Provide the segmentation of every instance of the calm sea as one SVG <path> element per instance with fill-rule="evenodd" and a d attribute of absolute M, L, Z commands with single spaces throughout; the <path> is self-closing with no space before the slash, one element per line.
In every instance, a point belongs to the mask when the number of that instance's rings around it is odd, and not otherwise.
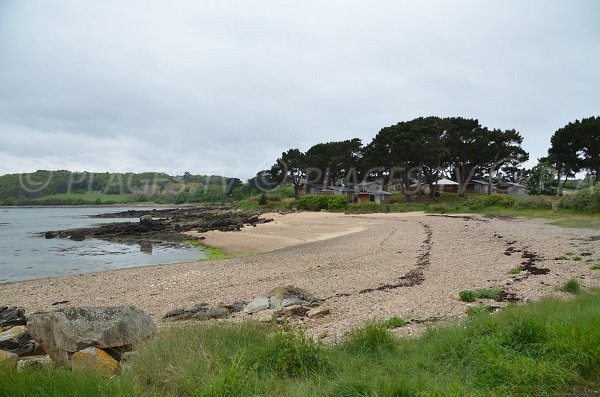
<path fill-rule="evenodd" d="M 34 235 L 39 232 L 83 227 L 103 223 L 130 221 L 138 221 L 127 219 L 95 219 L 88 216 L 102 213 L 123 211 L 131 208 L 127 207 L 119 208 L 112 207 L 96 208 L 53 208 L 0 208 L 0 283 L 72 274 L 77 274 L 148 265 L 200 260 L 206 257 L 201 248 L 177 245 L 124 244 L 112 243 L 96 239 L 87 239 L 83 241 L 76 241 L 61 239 L 47 239 Z"/>

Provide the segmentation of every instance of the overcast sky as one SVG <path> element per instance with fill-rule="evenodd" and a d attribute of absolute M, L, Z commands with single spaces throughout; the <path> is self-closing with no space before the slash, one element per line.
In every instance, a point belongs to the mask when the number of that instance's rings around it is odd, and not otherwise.
<path fill-rule="evenodd" d="M 96 171 L 161 171 L 170 173 L 221 174 L 246 178 L 267 167 L 287 148 L 307 149 L 315 143 L 359 137 L 366 144 L 384 127 L 423 115 L 476 117 L 489 128 L 516 129 L 525 137 L 524 146 L 534 160 L 546 153 L 552 133 L 570 121 L 600 114 L 600 2 L 596 0 L 410 1 L 116 1 L 52 0 L 38 1 L 0 0 L 0 174 L 41 169 L 62 169 Z"/>

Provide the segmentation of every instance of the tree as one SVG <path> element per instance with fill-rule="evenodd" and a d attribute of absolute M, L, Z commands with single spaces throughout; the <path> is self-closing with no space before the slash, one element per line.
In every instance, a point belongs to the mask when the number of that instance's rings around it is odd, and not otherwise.
<path fill-rule="evenodd" d="M 300 186 L 305 175 L 306 161 L 306 155 L 298 149 L 290 149 L 287 151 L 282 153 L 282 155 L 271 168 L 270 173 L 271 181 L 277 184 L 288 181 L 292 183 L 294 187 L 294 196 L 297 197 L 299 193 Z"/>
<path fill-rule="evenodd" d="M 492 187 L 494 173 L 497 173 L 500 168 L 507 164 L 516 164 L 524 162 L 528 160 L 529 154 L 522 149 L 521 145 L 523 141 L 523 137 L 515 130 L 506 130 L 494 129 L 485 134 L 485 139 L 488 145 L 484 151 L 484 155 L 487 171 L 490 189 L 488 189 L 488 194 L 492 193 L 491 185 Z"/>
<path fill-rule="evenodd" d="M 308 176 L 309 180 L 325 184 L 336 184 L 339 180 L 348 183 L 353 171 L 358 166 L 362 153 L 362 144 L 360 139 L 355 138 L 350 140 L 322 143 L 312 146 L 306 153 L 306 161 Z"/>
<path fill-rule="evenodd" d="M 466 119 L 458 117 L 444 119 L 444 124 L 446 131 L 444 142 L 449 152 L 449 162 L 450 174 L 454 174 L 456 180 L 459 184 L 458 190 L 459 196 L 463 197 L 468 184 L 475 174 L 483 164 L 487 162 L 486 155 L 488 152 L 488 136 L 489 130 L 482 127 L 477 119 Z"/>
<path fill-rule="evenodd" d="M 557 194 L 557 181 L 555 172 L 553 168 L 550 164 L 541 162 L 530 170 L 526 185 L 530 195 L 553 195 Z"/>
<path fill-rule="evenodd" d="M 368 166 L 384 165 L 382 174 L 388 173 L 391 178 L 397 171 L 401 176 L 403 189 L 408 201 L 411 195 L 410 183 L 414 181 L 429 184 L 431 197 L 434 198 L 434 185 L 442 173 L 454 174 L 459 184 L 459 194 L 463 196 L 468 183 L 475 174 L 483 174 L 486 170 L 491 180 L 493 175 L 502 167 L 504 173 L 516 174 L 519 165 L 528 159 L 528 154 L 520 147 L 523 139 L 516 130 L 491 130 L 481 126 L 478 120 L 459 117 L 445 118 L 427 117 L 399 123 L 393 126 L 383 128 L 365 149 L 363 161 Z"/>
<path fill-rule="evenodd" d="M 407 201 L 411 201 L 411 180 L 415 180 L 418 186 L 417 193 L 420 201 L 421 195 L 420 183 L 430 184 L 430 191 L 433 198 L 433 185 L 438 179 L 441 172 L 447 161 L 448 151 L 443 141 L 444 131 L 442 120 L 437 117 L 422 117 L 406 122 L 402 122 L 382 129 L 365 149 L 365 164 L 380 170 L 380 172 L 393 176 L 396 172 L 400 173 L 403 187 Z"/>
<path fill-rule="evenodd" d="M 559 180 L 561 175 L 572 175 L 584 169 L 594 176 L 596 180 L 600 180 L 600 117 L 590 117 L 579 121 L 571 122 L 554 133 L 551 139 L 551 146 L 548 152 L 548 160 L 558 169 L 559 175 Z"/>

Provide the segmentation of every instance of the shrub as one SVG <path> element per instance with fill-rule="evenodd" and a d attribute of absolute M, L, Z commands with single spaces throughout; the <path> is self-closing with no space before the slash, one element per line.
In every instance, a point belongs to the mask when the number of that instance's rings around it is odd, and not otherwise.
<path fill-rule="evenodd" d="M 558 204 L 558 208 L 576 211 L 594 213 L 600 213 L 600 184 L 597 184 L 594 189 L 583 189 L 574 194 L 569 195 L 562 197 Z"/>
<path fill-rule="evenodd" d="M 512 196 L 495 194 L 494 195 L 484 196 L 476 196 L 470 201 L 468 203 L 469 208 L 473 210 L 489 208 L 490 207 L 496 207 L 509 208 L 514 206 L 516 200 Z"/>
<path fill-rule="evenodd" d="M 567 292 L 573 294 L 579 294 L 581 291 L 581 287 L 579 283 L 576 279 L 569 279 L 564 285 L 557 289 L 564 292 Z"/>
<path fill-rule="evenodd" d="M 341 209 L 346 207 L 347 203 L 346 197 L 342 195 L 305 195 L 297 199 L 296 203 L 296 207 L 299 209 L 317 211 L 324 209 L 330 210 L 337 209 Z"/>
<path fill-rule="evenodd" d="M 550 197 L 546 196 L 537 195 L 535 196 L 528 196 L 518 197 L 515 201 L 514 208 L 519 209 L 553 209 L 553 201 Z"/>
<path fill-rule="evenodd" d="M 345 195 L 334 195 L 332 196 L 327 196 L 326 195 L 327 199 L 326 209 L 330 210 L 337 209 L 342 209 L 346 207 L 347 205 L 347 200 Z"/>
<path fill-rule="evenodd" d="M 266 205 L 268 203 L 268 199 L 265 193 L 263 192 L 260 196 L 259 201 L 258 199 L 258 204 L 262 206 Z"/>

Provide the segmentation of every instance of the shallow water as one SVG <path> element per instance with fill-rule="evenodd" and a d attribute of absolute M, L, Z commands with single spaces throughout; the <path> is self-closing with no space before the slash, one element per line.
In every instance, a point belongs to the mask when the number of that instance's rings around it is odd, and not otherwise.
<path fill-rule="evenodd" d="M 102 223 L 136 221 L 129 219 L 96 219 L 88 216 L 102 213 L 123 211 L 132 208 L 98 207 L 74 208 L 53 207 L 49 208 L 0 208 L 0 283 L 72 274 L 78 274 L 130 267 L 198 260 L 207 257 L 201 248 L 172 244 L 124 244 L 108 242 L 96 239 L 87 239 L 83 241 L 76 241 L 61 239 L 47 239 L 34 235 L 40 232 L 84 227 Z"/>

